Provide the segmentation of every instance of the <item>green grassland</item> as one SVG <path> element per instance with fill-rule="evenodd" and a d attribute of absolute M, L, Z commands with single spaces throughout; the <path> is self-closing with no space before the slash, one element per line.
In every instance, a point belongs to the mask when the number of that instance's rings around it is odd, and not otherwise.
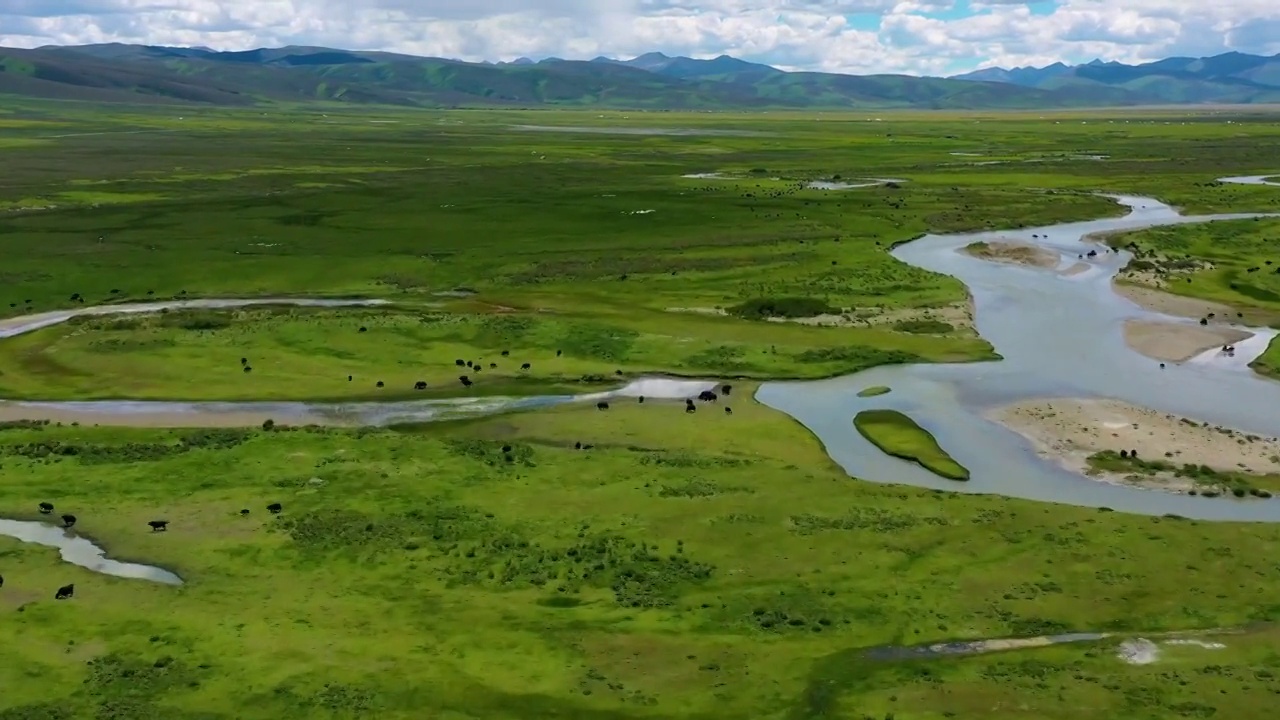
<path fill-rule="evenodd" d="M 121 717 L 792 718 L 1073 717 L 1082 704 L 1112 716 L 1163 719 L 1194 703 L 1227 716 L 1253 717 L 1279 687 L 1272 629 L 1280 578 L 1270 560 L 1280 544 L 1280 528 L 1151 518 L 863 483 L 845 477 L 806 430 L 745 399 L 731 415 L 707 409 L 687 416 L 678 403 L 617 404 L 606 413 L 589 406 L 401 430 L 156 431 L 82 428 L 7 429 L 0 436 L 0 515 L 33 518 L 38 501 L 52 501 L 118 558 L 160 564 L 185 577 L 181 588 L 104 577 L 60 562 L 55 551 L 1 539 L 0 717 Z M 1120 636 L 1097 644 L 908 663 L 868 662 L 859 648 L 985 637 L 1026 636 L 1071 630 L 1108 631 Z M 1129 666 L 1114 657 L 1116 643 L 1133 633 L 1250 626 L 1242 636 L 1214 636 L 1226 649 L 1177 648 L 1154 666 Z M 75 582 L 75 600 L 54 602 L 53 589 Z M 151 533 L 146 520 L 170 520 L 168 533 Z M 262 510 L 271 501 L 285 506 L 279 517 Z"/>
<path fill-rule="evenodd" d="M 1128 268 L 1159 278 L 1168 292 L 1223 304 L 1237 314 L 1235 321 L 1250 325 L 1280 327 L 1280 219 L 1261 218 L 1256 220 L 1226 221 L 1180 227 L 1156 228 L 1114 236 L 1108 241 L 1115 246 L 1136 250 L 1136 256 Z M 1254 370 L 1271 377 L 1280 377 L 1280 344 L 1274 343 L 1253 364 Z"/>
<path fill-rule="evenodd" d="M 853 419 L 854 426 L 861 435 L 885 453 L 917 464 L 942 477 L 954 480 L 967 481 L 970 476 L 969 471 L 953 459 L 937 442 L 934 436 L 903 413 L 893 410 L 866 410 L 858 413 Z"/>
<path fill-rule="evenodd" d="M 1275 188 L 1215 185 L 1214 177 L 1253 166 L 1266 147 L 1280 146 L 1280 129 L 1256 116 L 1185 116 L 1064 113 L 1041 115 L 881 114 L 874 118 L 837 113 L 594 113 L 551 111 L 412 111 L 328 107 L 269 110 L 130 108 L 22 101 L 6 121 L 15 140 L 41 144 L 0 147 L 7 173 L 0 183 L 1 315 L 12 316 L 72 306 L 178 297 L 295 295 L 384 297 L 414 309 L 471 314 L 506 312 L 558 327 L 596 327 L 643 339 L 634 356 L 562 372 L 714 371 L 751 377 L 815 377 L 887 362 L 991 359 L 991 348 L 965 327 L 913 324 L 966 302 L 960 282 L 898 263 L 886 250 L 923 233 L 1023 226 L 1116 214 L 1118 207 L 1091 192 L 1145 192 L 1196 211 L 1280 209 Z M 114 331 L 108 360 L 85 363 L 84 347 L 101 341 L 80 330 L 74 341 L 60 328 L 23 342 L 0 342 L 1 383 L 17 396 L 176 397 L 201 384 L 200 397 L 245 398 L 245 379 L 213 379 L 226 357 L 200 359 L 178 386 L 163 379 L 183 371 L 141 372 L 157 362 L 151 350 L 172 340 L 171 358 L 212 349 L 234 356 L 270 357 L 283 368 L 309 366 L 304 380 L 274 385 L 270 397 L 358 396 L 368 389 L 344 384 L 348 374 L 368 377 L 397 371 L 370 341 L 364 361 L 294 359 L 265 333 L 212 331 L 199 338 Z M 841 329 L 737 320 L 712 314 L 750 303 L 763 307 L 795 297 L 866 320 Z M 804 190 L 808 180 L 896 176 L 909 182 L 843 191 Z M 492 348 L 460 341 L 414 349 L 438 362 L 454 352 L 483 353 Z M 346 331 L 342 322 L 308 319 L 292 336 Z M 592 128 L 592 133 L 518 131 L 519 125 Z M 966 152 L 1008 160 L 1004 165 L 974 165 Z M 712 171 L 746 179 L 708 180 L 681 176 Z M 460 288 L 477 292 L 466 303 L 439 295 Z M 847 355 L 805 362 L 838 345 Z M 1106 161 L 1084 160 L 1081 152 L 1109 155 Z"/>
<path fill-rule="evenodd" d="M 970 332 L 954 337 L 896 332 L 891 329 L 848 330 L 646 311 L 598 318 L 539 313 L 496 312 L 471 301 L 459 300 L 436 308 L 336 310 L 261 308 L 237 311 L 176 311 L 146 316 L 88 317 L 5 341 L 0 359 L 0 397 L 36 399 L 116 398 L 213 400 L 383 398 L 544 393 L 600 389 L 644 373 L 718 377 L 822 377 L 852 372 L 887 363 L 965 360 L 983 356 L 990 348 Z M 459 377 L 466 375 L 474 384 L 464 390 Z M 420 381 L 428 384 L 424 391 L 413 390 Z M 478 367 L 458 367 L 457 359 Z"/>
<path fill-rule="evenodd" d="M 1191 522 L 866 483 L 845 476 L 804 428 L 753 402 L 751 379 L 713 405 L 623 401 L 400 429 L 171 430 L 0 425 L 0 517 L 36 519 L 38 502 L 53 501 L 116 558 L 168 567 L 188 581 L 179 588 L 105 577 L 60 561 L 57 551 L 0 538 L 0 718 L 485 718 L 860 720 L 1076 718 L 1083 706 L 1106 718 L 1257 717 L 1278 692 L 1279 526 Z M 0 318 L 85 305 L 186 297 L 360 296 L 390 299 L 387 309 L 274 308 L 83 319 L 0 342 L 0 398 L 364 399 L 463 394 L 457 375 L 473 376 L 473 393 L 567 392 L 651 372 L 756 379 L 837 375 L 886 362 L 987 360 L 992 348 L 951 316 L 967 300 L 960 282 L 897 263 L 887 248 L 923 233 L 1024 226 L 1117 214 L 1096 191 L 1149 194 L 1195 212 L 1280 210 L 1276 188 L 1216 185 L 1214 177 L 1254 172 L 1280 148 L 1280 126 L 1261 115 L 1133 114 L 598 113 L 309 109 L 145 109 L 18 101 L 4 108 L 0 200 Z M 1098 643 L 905 662 L 869 661 L 865 648 L 1067 631 L 1115 632 Z M 1169 645 L 1154 665 L 1129 665 L 1114 657 L 1121 640 L 1172 630 L 1203 631 L 1224 649 Z M 518 132 L 520 124 L 754 133 L 709 135 Z M 835 178 L 900 177 L 907 183 L 844 191 L 799 190 L 799 182 Z M 821 327 L 773 318 L 835 310 L 849 327 Z M 725 182 L 680 177 L 713 170 L 750 179 Z M 56 603 L 53 590 L 73 581 L 76 599 Z M 977 167 L 958 151 L 1011 161 Z M 457 368 L 456 358 L 481 363 L 482 373 Z M 153 518 L 173 523 L 166 533 L 149 532 Z"/>
<path fill-rule="evenodd" d="M 1181 464 L 1160 460 L 1147 460 L 1129 456 L 1124 457 L 1112 451 L 1104 451 L 1087 458 L 1090 468 L 1097 471 L 1130 475 L 1142 480 L 1163 476 L 1190 480 L 1196 485 L 1190 492 L 1210 498 L 1227 495 L 1243 498 L 1249 496 L 1261 498 L 1271 498 L 1274 491 L 1280 491 L 1280 474 L 1258 474 L 1216 470 L 1205 465 Z"/>

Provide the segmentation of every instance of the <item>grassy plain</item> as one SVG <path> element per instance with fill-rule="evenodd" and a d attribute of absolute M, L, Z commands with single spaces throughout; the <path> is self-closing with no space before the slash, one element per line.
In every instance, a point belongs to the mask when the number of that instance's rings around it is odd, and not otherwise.
<path fill-rule="evenodd" d="M 1014 114 L 624 113 L 454 111 L 116 108 L 24 101 L 6 119 L 5 178 L 0 179 L 0 224 L 0 314 L 10 316 L 80 305 L 179 297 L 292 295 L 385 297 L 415 308 L 441 302 L 448 312 L 552 317 L 557 325 L 648 338 L 632 369 L 705 368 L 695 354 L 744 376 L 810 377 L 906 359 L 989 359 L 991 349 L 964 326 L 931 338 L 895 329 L 894 324 L 966 302 L 959 282 L 897 263 L 886 248 L 923 233 L 1019 226 L 1114 214 L 1117 207 L 1089 192 L 1146 192 L 1193 210 L 1280 210 L 1274 187 L 1208 186 L 1221 174 L 1254 170 L 1268 147 L 1280 146 L 1280 130 L 1263 115 Z M 0 343 L 3 390 L 21 396 L 69 397 L 88 388 L 97 396 L 175 397 L 203 383 L 202 397 L 244 398 L 243 380 L 217 379 L 226 358 L 203 360 L 179 386 L 141 368 L 153 363 L 154 333 L 117 331 L 102 375 L 84 359 L 85 337 L 69 342 L 55 329 L 28 343 Z M 372 361 L 296 357 L 258 335 L 229 332 L 227 357 L 261 356 L 316 380 L 276 384 L 273 397 L 362 396 L 368 387 L 341 385 L 351 373 L 369 377 L 397 372 L 382 356 Z M 807 297 L 871 321 L 836 331 L 793 323 L 754 323 L 711 314 L 715 309 L 785 297 Z M 802 189 L 801 182 L 836 178 L 899 177 L 909 182 L 841 191 Z M 489 351 L 490 347 L 420 347 L 436 362 Z M 194 353 L 213 342 L 175 331 L 173 354 Z M 525 132 L 518 125 L 587 127 L 604 133 Z M 682 176 L 715 171 L 746 179 L 717 181 Z M 805 361 L 838 346 L 855 357 Z M 620 359 L 610 357 L 584 373 L 611 373 Z M 460 288 L 476 291 L 467 304 L 443 295 Z M 316 334 L 346 331 L 305 322 Z"/>
<path fill-rule="evenodd" d="M 1231 309 L 1236 321 L 1255 326 L 1280 327 L 1280 219 L 1262 218 L 1256 220 L 1226 221 L 1178 227 L 1158 228 L 1113 236 L 1107 241 L 1115 246 L 1133 249 L 1139 254 L 1128 266 L 1133 272 L 1127 281 L 1156 285 L 1168 292 L 1219 303 Z M 1274 342 L 1253 364 L 1254 369 L 1264 375 L 1280 378 L 1280 344 Z"/>
<path fill-rule="evenodd" d="M 885 453 L 920 465 L 939 476 L 954 480 L 967 481 L 970 476 L 969 471 L 953 459 L 937 442 L 933 435 L 913 421 L 909 416 L 895 410 L 866 410 L 858 413 L 853 419 L 854 426 L 861 435 Z"/>
<path fill-rule="evenodd" d="M 119 559 L 163 565 L 187 579 L 179 588 L 105 577 L 61 562 L 56 551 L 0 538 L 0 720 L 68 718 L 485 718 L 866 720 L 1077 718 L 1081 708 L 1120 718 L 1263 717 L 1277 691 L 1280 526 L 1191 522 L 864 483 L 847 477 L 803 428 L 752 402 L 747 381 L 716 406 L 619 402 L 396 430 L 170 431 L 53 426 L 0 428 L 0 517 L 37 519 L 37 502 L 52 501 Z M 1280 147 L 1280 126 L 1263 116 L 1096 114 L 697 114 L 661 113 L 141 110 L 20 102 L 4 109 L 0 193 L 0 317 L 99 303 L 200 296 L 379 296 L 396 302 L 392 310 L 254 310 L 83 320 L 0 342 L 0 397 L 248 399 L 391 397 L 458 392 L 457 374 L 475 375 L 474 394 L 574 388 L 649 371 L 759 378 L 826 376 L 888 361 L 985 359 L 991 349 L 968 329 L 926 318 L 966 301 L 959 282 L 897 264 L 886 248 L 922 233 L 1040 224 L 1117 212 L 1092 191 L 1146 193 L 1195 211 L 1280 209 L 1275 188 L 1212 185 L 1217 176 L 1253 172 Z M 867 647 L 1072 631 L 1116 632 L 1103 642 L 953 659 L 869 661 Z M 869 326 L 821 327 L 712 312 L 799 298 L 875 319 Z M 1167 646 L 1155 665 L 1129 665 L 1114 657 L 1123 638 L 1167 630 L 1200 630 L 1227 647 Z M 516 132 L 518 124 L 753 131 L 754 136 Z M 794 190 L 799 180 L 901 177 L 908 183 L 844 191 Z M 755 178 L 733 183 L 680 177 L 711 170 Z M 57 603 L 53 590 L 72 581 L 76 599 Z M 482 362 L 480 375 L 456 368 L 456 358 Z M 173 523 L 164 534 L 147 530 L 153 518 Z"/>
<path fill-rule="evenodd" d="M 0 434 L 0 515 L 34 519 L 41 500 L 79 516 L 79 530 L 103 543 L 114 557 L 166 566 L 187 580 L 181 588 L 104 577 L 59 561 L 56 551 L 1 539 L 0 718 L 100 717 L 807 718 L 1071 718 L 1082 704 L 1116 717 L 1173 718 L 1186 709 L 1250 718 L 1280 689 L 1272 628 L 1280 576 L 1270 559 L 1280 548 L 1280 527 L 1170 520 L 863 483 L 844 476 L 803 428 L 744 399 L 732 415 L 706 410 L 687 416 L 678 403 L 617 404 L 607 412 L 578 407 L 412 429 L 367 431 L 290 430 L 200 433 L 94 428 L 9 429 Z M 966 638 L 1025 636 L 1072 630 L 1112 631 L 1119 636 L 1096 644 L 903 663 L 869 661 L 861 649 Z M 1117 643 L 1135 633 L 1247 626 L 1243 636 L 1214 636 L 1226 649 L 1170 648 L 1154 666 L 1130 666 L 1115 657 Z M 75 600 L 53 601 L 55 588 L 75 582 Z M 170 520 L 168 533 L 149 532 L 151 519 Z M 263 511 L 272 501 L 284 504 L 280 517 Z"/>

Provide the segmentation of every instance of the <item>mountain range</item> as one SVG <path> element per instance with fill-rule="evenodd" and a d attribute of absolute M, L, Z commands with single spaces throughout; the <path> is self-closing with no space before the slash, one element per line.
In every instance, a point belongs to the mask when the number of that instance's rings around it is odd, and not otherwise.
<path fill-rule="evenodd" d="M 1232 52 L 1205 58 L 1175 57 L 1145 64 L 1133 65 L 1098 60 L 1075 66 L 1056 63 L 1045 67 L 991 68 L 956 76 L 952 79 L 986 82 L 996 82 L 1063 93 L 1105 88 L 1123 91 L 1166 103 L 1266 103 L 1280 101 L 1280 55 L 1268 57 Z"/>
<path fill-rule="evenodd" d="M 1230 53 L 1209 58 L 1173 58 L 1143 65 L 1096 62 L 1077 66 L 1057 64 L 1042 68 L 986 69 L 950 78 L 882 74 L 864 76 L 811 72 L 792 72 L 723 55 L 709 60 L 650 53 L 628 60 L 599 57 L 589 61 L 522 58 L 512 62 L 482 63 L 390 53 L 296 46 L 229 52 L 210 49 L 117 44 L 0 49 L 0 95 L 96 101 L 241 105 L 331 102 L 429 107 L 598 107 L 645 109 L 855 108 L 1028 109 L 1187 103 L 1280 103 L 1280 58 Z"/>

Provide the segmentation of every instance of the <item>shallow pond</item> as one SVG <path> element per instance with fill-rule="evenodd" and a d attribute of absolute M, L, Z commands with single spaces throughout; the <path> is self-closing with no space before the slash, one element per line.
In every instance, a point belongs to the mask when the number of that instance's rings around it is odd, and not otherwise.
<path fill-rule="evenodd" d="M 124 578 L 145 580 L 173 585 L 182 585 L 182 579 L 165 569 L 146 565 L 120 562 L 106 557 L 106 551 L 71 530 L 40 522 L 0 519 L 0 536 L 7 536 L 24 542 L 57 548 L 64 561 L 98 573 Z"/>

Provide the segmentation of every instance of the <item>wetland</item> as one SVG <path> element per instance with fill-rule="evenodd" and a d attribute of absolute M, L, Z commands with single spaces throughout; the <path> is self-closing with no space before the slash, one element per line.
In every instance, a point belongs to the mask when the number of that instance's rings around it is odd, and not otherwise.
<path fill-rule="evenodd" d="M 597 118 L 580 112 L 384 111 L 374 124 L 289 115 L 308 142 L 282 132 L 281 119 L 225 110 L 176 123 L 165 110 L 19 108 L 36 135 L 47 116 L 72 129 L 51 146 L 3 149 L 15 184 L 1 188 L 6 203 L 52 209 L 0 215 L 4 300 L 0 305 L 0 513 L 14 537 L 0 539 L 0 717 L 142 717 L 776 718 L 1073 717 L 1080 705 L 1127 717 L 1256 716 L 1276 690 L 1276 549 L 1272 353 L 1280 296 L 1269 261 L 1280 197 L 1272 186 L 1239 182 L 1280 139 L 1270 117 L 1136 122 L 1106 137 L 1029 115 L 888 114 L 883 122 L 812 122 L 801 114 Z M 960 483 L 879 451 L 853 427 L 857 414 L 899 413 L 971 476 Z M 1057 262 L 993 262 L 964 248 L 1007 241 Z M 104 573 L 93 557 L 162 568 L 182 585 Z M 834 193 L 804 183 L 837 176 L 903 178 Z M 50 526 L 36 508 L 46 501 L 77 515 L 73 531 Z M 980 151 L 1006 163 L 956 167 L 955 155 Z M 94 540 L 84 563 L 64 555 L 69 538 Z M 93 134 L 142 125 L 172 131 L 143 137 Z M 439 134 L 427 141 L 413 128 L 426 119 Z"/>

